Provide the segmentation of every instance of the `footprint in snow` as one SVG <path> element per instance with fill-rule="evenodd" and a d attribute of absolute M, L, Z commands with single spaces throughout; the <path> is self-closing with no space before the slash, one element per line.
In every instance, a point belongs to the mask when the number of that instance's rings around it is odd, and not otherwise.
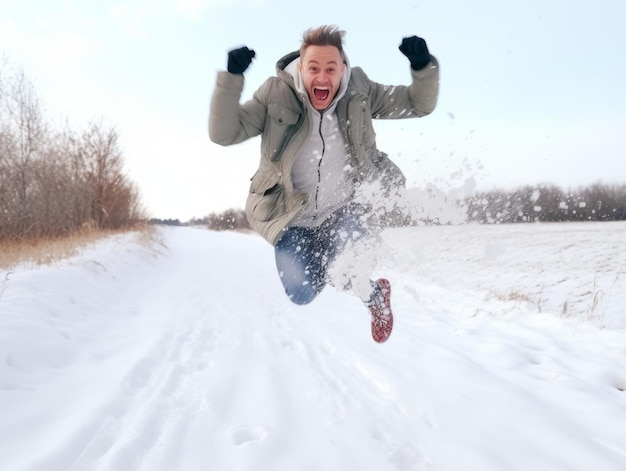
<path fill-rule="evenodd" d="M 261 426 L 251 425 L 239 425 L 231 428 L 228 432 L 228 434 L 234 445 L 239 446 L 246 444 L 246 443 L 263 440 L 267 435 L 266 429 Z"/>

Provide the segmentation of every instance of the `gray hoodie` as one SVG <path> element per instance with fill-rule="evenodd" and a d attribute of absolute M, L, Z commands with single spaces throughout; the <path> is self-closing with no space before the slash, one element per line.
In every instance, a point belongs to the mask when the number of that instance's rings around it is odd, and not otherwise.
<path fill-rule="evenodd" d="M 285 67 L 285 71 L 293 77 L 296 90 L 304 97 L 307 104 L 306 110 L 310 119 L 309 136 L 297 153 L 291 172 L 291 176 L 295 190 L 307 194 L 307 203 L 292 224 L 304 226 L 315 226 L 321 224 L 332 212 L 345 205 L 353 195 L 350 154 L 343 136 L 340 130 L 339 123 L 335 110 L 338 100 L 344 96 L 350 76 L 350 67 L 347 59 L 339 89 L 330 106 L 324 111 L 317 110 L 311 104 L 299 70 L 300 57 Z"/>

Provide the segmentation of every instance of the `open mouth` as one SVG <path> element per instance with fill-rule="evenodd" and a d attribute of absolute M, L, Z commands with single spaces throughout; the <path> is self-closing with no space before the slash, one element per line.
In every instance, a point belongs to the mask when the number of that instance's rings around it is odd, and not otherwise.
<path fill-rule="evenodd" d="M 313 91 L 315 96 L 317 100 L 323 101 L 327 99 L 329 97 L 330 91 L 328 87 L 314 87 Z"/>

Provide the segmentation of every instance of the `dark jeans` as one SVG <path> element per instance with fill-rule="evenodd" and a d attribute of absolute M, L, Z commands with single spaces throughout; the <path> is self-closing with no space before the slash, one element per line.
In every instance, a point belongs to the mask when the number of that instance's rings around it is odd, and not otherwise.
<path fill-rule="evenodd" d="M 363 213 L 358 206 L 349 205 L 337 211 L 330 216 L 318 227 L 307 227 L 295 226 L 285 229 L 275 246 L 275 255 L 278 272 L 288 297 L 295 303 L 301 305 L 310 303 L 322 290 L 328 282 L 328 269 L 349 242 L 358 240 L 366 235 L 361 219 Z"/>

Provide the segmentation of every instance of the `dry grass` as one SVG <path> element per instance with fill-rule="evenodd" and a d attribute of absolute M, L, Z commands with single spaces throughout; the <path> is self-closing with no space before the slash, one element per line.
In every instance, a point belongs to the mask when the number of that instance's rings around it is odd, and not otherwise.
<path fill-rule="evenodd" d="M 489 294 L 488 299 L 495 299 L 506 302 L 512 301 L 528 303 L 533 304 L 538 304 L 538 301 L 529 295 L 518 290 L 513 289 L 507 292 L 503 292 L 493 291 Z"/>
<path fill-rule="evenodd" d="M 86 229 L 65 237 L 51 238 L 43 238 L 25 241 L 0 241 L 0 269 L 9 270 L 19 264 L 24 262 L 35 266 L 46 265 L 80 254 L 81 249 L 99 240 L 116 233 L 126 232 L 124 230 L 112 231 L 104 231 L 92 229 Z M 154 230 L 147 226 L 131 229 L 149 233 Z M 152 235 L 146 234 L 147 239 Z"/>

